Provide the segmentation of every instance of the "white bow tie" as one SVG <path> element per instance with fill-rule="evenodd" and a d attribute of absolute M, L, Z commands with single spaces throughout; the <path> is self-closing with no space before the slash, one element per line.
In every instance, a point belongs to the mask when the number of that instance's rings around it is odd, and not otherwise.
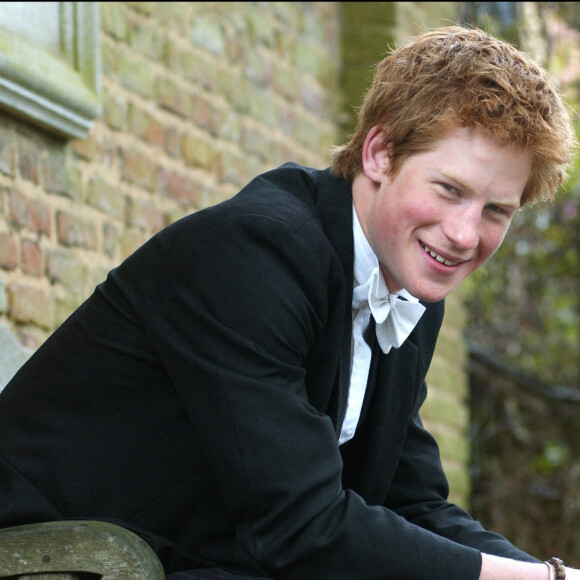
<path fill-rule="evenodd" d="M 425 311 L 425 307 L 419 303 L 402 299 L 396 294 L 390 293 L 377 265 L 373 270 L 367 282 L 354 288 L 352 307 L 358 309 L 368 303 L 371 312 L 376 323 L 376 331 L 377 339 L 382 350 L 386 355 L 393 345 L 396 348 L 400 347 L 410 334 Z"/>

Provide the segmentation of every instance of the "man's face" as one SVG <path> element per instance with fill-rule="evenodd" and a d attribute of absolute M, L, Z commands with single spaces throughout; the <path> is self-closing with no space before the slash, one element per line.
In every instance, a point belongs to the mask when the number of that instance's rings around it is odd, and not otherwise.
<path fill-rule="evenodd" d="M 376 160 L 375 170 L 365 172 L 374 186 L 361 195 L 354 193 L 355 207 L 364 232 L 380 263 L 385 282 L 391 292 L 404 288 L 417 298 L 430 302 L 438 301 L 448 295 L 459 283 L 491 257 L 501 244 L 514 214 L 520 206 L 520 200 L 531 169 L 531 155 L 526 150 L 500 144 L 476 130 L 461 128 L 450 131 L 428 151 L 414 154 L 404 162 L 396 175 L 390 177 L 376 168 L 389 162 L 378 141 L 367 151 Z M 382 135 L 376 136 L 382 143 Z"/>

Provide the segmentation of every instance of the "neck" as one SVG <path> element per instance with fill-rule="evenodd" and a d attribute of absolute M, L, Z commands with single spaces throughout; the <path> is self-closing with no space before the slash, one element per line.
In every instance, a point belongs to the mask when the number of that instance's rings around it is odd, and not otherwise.
<path fill-rule="evenodd" d="M 376 192 L 376 187 L 374 183 L 367 178 L 365 174 L 361 172 L 355 176 L 352 186 L 352 194 L 354 207 L 358 218 L 364 233 L 368 241 L 367 220 L 371 206 L 372 200 Z"/>

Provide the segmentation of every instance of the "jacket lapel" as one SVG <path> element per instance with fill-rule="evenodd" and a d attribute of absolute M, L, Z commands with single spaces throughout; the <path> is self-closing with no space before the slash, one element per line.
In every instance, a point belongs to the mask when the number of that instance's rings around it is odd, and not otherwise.
<path fill-rule="evenodd" d="M 426 311 L 413 332 L 400 348 L 391 350 L 387 356 L 383 354 L 373 334 L 373 352 L 369 378 L 359 425 L 354 438 L 341 447 L 344 465 L 343 484 L 345 488 L 351 488 L 373 504 L 382 504 L 395 473 L 404 447 L 409 421 L 420 404 L 419 396 L 434 350 L 444 311 L 444 302 L 426 305 Z"/>
<path fill-rule="evenodd" d="M 409 339 L 398 349 L 392 349 L 388 355 L 383 355 L 375 339 L 368 384 L 360 420 L 355 437 L 341 449 L 344 463 L 344 471 L 343 484 L 359 493 L 368 503 L 381 504 L 396 470 L 399 458 L 402 452 L 408 423 L 413 410 L 418 392 L 417 375 L 418 361 L 418 349 Z"/>
<path fill-rule="evenodd" d="M 327 411 L 334 423 L 338 437 L 346 411 L 350 378 L 352 315 L 353 265 L 354 261 L 354 251 L 352 217 L 352 183 L 333 177 L 328 169 L 320 173 L 315 201 L 324 230 L 331 244 L 334 248 L 343 267 L 346 289 L 346 296 L 342 337 L 339 364 L 335 386 Z"/>

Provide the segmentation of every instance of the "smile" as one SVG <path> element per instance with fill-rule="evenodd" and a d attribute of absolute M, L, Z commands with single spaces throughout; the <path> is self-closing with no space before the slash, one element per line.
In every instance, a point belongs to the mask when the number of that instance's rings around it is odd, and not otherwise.
<path fill-rule="evenodd" d="M 423 248 L 426 252 L 440 263 L 441 263 L 447 266 L 453 266 L 457 264 L 459 262 L 453 262 L 446 259 L 441 256 L 432 250 L 428 247 L 422 244 L 421 244 Z"/>

